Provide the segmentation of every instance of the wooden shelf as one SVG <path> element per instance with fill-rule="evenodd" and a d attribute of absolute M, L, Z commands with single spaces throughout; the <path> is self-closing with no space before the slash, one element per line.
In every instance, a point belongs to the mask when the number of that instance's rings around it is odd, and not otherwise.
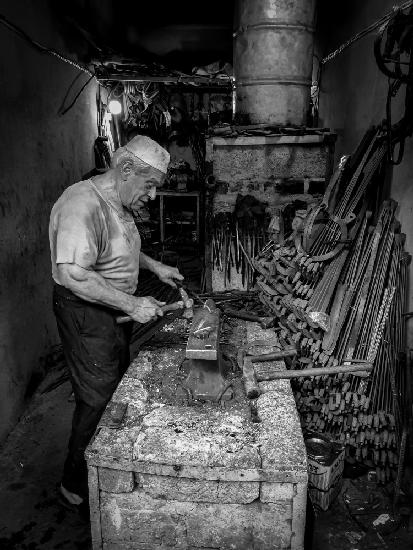
<path fill-rule="evenodd" d="M 185 192 L 173 191 L 163 190 L 165 191 L 157 191 L 156 195 L 163 196 L 175 196 L 180 197 L 193 196 L 199 196 L 200 192 L 198 191 Z"/>
<path fill-rule="evenodd" d="M 231 79 L 215 79 L 212 77 L 197 75 L 183 75 L 147 76 L 135 74 L 127 74 L 109 73 L 100 75 L 96 78 L 99 82 L 112 81 L 146 82 L 156 82 L 168 84 L 182 84 L 202 87 L 217 88 L 221 89 L 225 88 L 231 91 L 232 87 Z"/>

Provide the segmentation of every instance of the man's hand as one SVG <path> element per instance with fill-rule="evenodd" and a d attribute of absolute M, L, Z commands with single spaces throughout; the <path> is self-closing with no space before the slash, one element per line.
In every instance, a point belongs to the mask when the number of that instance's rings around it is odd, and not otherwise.
<path fill-rule="evenodd" d="M 158 263 L 153 271 L 158 277 L 161 281 L 175 288 L 176 288 L 176 283 L 175 285 L 174 279 L 179 280 L 177 281 L 182 281 L 184 278 L 180 273 L 178 269 L 161 263 Z"/>
<path fill-rule="evenodd" d="M 163 316 L 163 312 L 161 308 L 166 303 L 157 300 L 150 296 L 144 297 L 139 297 L 139 298 L 131 296 L 131 308 L 127 313 L 131 316 L 134 321 L 141 323 L 146 323 L 155 319 L 159 316 Z"/>

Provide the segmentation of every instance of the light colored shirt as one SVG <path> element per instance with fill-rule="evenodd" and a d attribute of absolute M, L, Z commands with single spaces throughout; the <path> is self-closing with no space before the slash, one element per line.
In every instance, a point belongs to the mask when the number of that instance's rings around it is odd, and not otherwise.
<path fill-rule="evenodd" d="M 50 218 L 49 233 L 52 267 L 52 275 L 55 282 L 61 284 L 57 270 L 57 264 L 65 263 L 76 264 L 84 268 L 96 271 L 115 288 L 129 294 L 133 294 L 137 286 L 139 271 L 139 258 L 141 246 L 141 239 L 132 216 L 128 211 L 124 210 L 118 212 L 100 193 L 91 180 L 85 180 L 68 187 L 63 193 L 53 207 Z"/>

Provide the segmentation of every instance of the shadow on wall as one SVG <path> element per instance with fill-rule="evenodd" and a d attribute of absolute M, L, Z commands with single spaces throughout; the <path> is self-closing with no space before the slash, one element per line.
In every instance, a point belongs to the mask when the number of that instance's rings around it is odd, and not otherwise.
<path fill-rule="evenodd" d="M 0 46 L 7 54 L 0 59 L 0 72 L 8 77 L 7 84 L 0 89 L 0 126 L 7 129 L 7 141 L 0 150 L 0 162 L 2 169 L 0 192 L 0 230 L 1 240 L 0 273 L 1 286 L 0 297 L 0 442 L 6 437 L 24 407 L 25 397 L 45 368 L 42 359 L 58 340 L 51 302 L 51 275 L 48 236 L 49 210 L 64 188 L 80 179 L 81 175 L 93 167 L 93 145 L 96 134 L 96 87 L 91 81 L 72 109 L 64 116 L 57 115 L 62 103 L 70 99 L 89 76 L 47 54 L 41 53 L 2 24 L 0 28 Z M 58 31 L 56 21 L 46 2 L 34 5 L 30 0 L 15 1 L 4 0 L 1 10 L 3 15 L 37 41 L 70 56 Z"/>

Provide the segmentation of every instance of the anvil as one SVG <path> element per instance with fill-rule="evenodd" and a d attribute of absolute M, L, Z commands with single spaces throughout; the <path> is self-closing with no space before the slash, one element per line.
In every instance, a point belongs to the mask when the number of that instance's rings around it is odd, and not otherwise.
<path fill-rule="evenodd" d="M 223 371 L 223 364 L 219 347 L 220 313 L 213 300 L 207 299 L 203 306 L 195 309 L 186 348 L 186 358 L 184 367 L 188 374 L 182 385 L 190 391 L 193 399 L 216 401 L 223 399 L 229 399 L 233 396 L 231 391 L 225 391 L 226 383 Z"/>

